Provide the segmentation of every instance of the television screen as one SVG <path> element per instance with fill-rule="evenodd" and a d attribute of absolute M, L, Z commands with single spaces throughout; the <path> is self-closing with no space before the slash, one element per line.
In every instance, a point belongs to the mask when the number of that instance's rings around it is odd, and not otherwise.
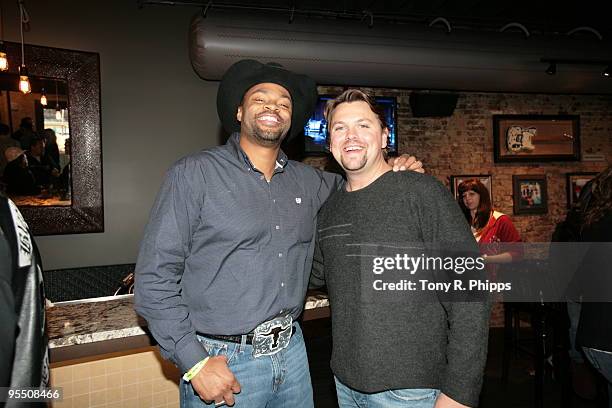
<path fill-rule="evenodd" d="M 327 101 L 335 97 L 328 95 L 319 95 L 313 116 L 309 119 L 304 128 L 305 140 L 305 154 L 322 154 L 327 153 L 327 124 L 324 118 L 324 111 Z M 388 153 L 392 156 L 397 155 L 398 150 L 397 141 L 397 123 L 396 118 L 397 102 L 395 97 L 375 97 L 375 101 L 382 109 L 389 125 L 390 139 L 388 146 Z"/>

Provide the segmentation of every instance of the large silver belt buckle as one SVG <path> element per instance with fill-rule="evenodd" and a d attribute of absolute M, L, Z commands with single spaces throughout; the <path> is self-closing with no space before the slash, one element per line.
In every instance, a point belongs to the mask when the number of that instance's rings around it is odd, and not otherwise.
<path fill-rule="evenodd" d="M 272 355 L 287 347 L 291 338 L 292 330 L 292 318 L 289 314 L 288 316 L 278 317 L 260 324 L 254 331 L 252 343 L 253 348 L 252 355 L 255 359 L 256 357 Z"/>

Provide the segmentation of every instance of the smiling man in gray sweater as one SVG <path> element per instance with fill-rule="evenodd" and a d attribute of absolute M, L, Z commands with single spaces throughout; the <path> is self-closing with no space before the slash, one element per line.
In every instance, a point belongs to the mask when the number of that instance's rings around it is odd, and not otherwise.
<path fill-rule="evenodd" d="M 386 163 L 383 153 L 388 135 L 384 116 L 378 113 L 370 97 L 359 90 L 348 90 L 327 105 L 326 114 L 330 138 L 330 150 L 347 175 L 346 188 L 334 193 L 319 213 L 317 246 L 311 281 L 316 287 L 327 283 L 332 311 L 333 350 L 331 365 L 335 376 L 340 407 L 429 407 L 441 408 L 477 406 L 487 351 L 489 305 L 486 299 L 459 299 L 440 293 L 439 279 L 423 279 L 432 275 L 408 271 L 410 263 L 405 261 L 409 254 L 414 260 L 421 254 L 433 254 L 425 248 L 435 244 L 439 247 L 467 250 L 471 255 L 479 252 L 469 229 L 458 207 L 445 187 L 433 177 L 412 172 L 393 173 Z M 381 257 L 381 248 L 392 254 L 397 256 Z M 389 281 L 392 276 L 404 279 Z"/>

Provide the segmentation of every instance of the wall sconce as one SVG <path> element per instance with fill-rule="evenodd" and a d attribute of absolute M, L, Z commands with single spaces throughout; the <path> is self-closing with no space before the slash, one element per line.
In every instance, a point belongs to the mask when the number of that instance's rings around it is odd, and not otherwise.
<path fill-rule="evenodd" d="M 549 75 L 555 75 L 557 71 L 557 65 L 561 64 L 564 65 L 572 65 L 595 66 L 603 66 L 604 68 L 601 75 L 608 78 L 612 75 L 612 61 L 608 60 L 588 60 L 566 59 L 553 59 L 541 58 L 540 62 L 549 64 L 545 72 Z"/>

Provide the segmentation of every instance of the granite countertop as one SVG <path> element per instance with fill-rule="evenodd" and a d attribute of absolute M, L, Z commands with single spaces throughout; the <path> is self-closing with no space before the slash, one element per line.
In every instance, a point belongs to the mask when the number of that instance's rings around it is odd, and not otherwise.
<path fill-rule="evenodd" d="M 147 334 L 145 320 L 136 313 L 133 307 L 133 294 L 64 302 L 59 302 L 47 308 L 46 314 L 49 343 L 49 348 L 56 348 Z M 316 292 L 306 298 L 305 310 L 329 306 L 328 297 L 321 292 Z"/>
<path fill-rule="evenodd" d="M 145 334 L 146 323 L 142 317 L 138 316 L 133 307 L 133 295 L 116 296 L 64 302 L 59 302 L 47 308 L 46 312 L 49 347 L 53 348 L 140 335 Z"/>

